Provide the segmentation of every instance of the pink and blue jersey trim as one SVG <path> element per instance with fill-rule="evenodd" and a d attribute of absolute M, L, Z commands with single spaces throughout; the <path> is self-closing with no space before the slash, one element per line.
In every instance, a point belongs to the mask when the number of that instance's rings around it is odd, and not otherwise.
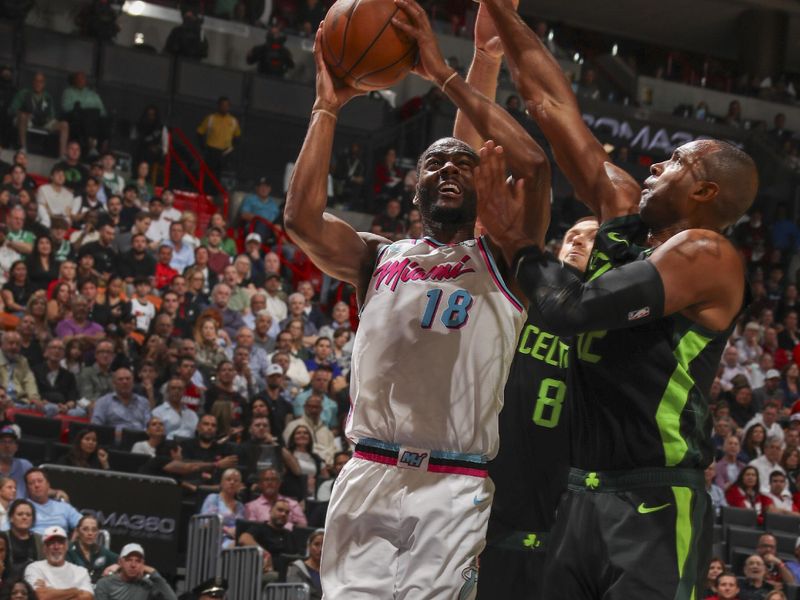
<path fill-rule="evenodd" d="M 505 283 L 502 276 L 499 271 L 490 251 L 485 241 L 485 237 L 481 236 L 478 240 L 478 248 L 487 265 L 491 276 L 497 286 L 503 295 L 507 298 L 514 308 L 520 312 L 524 312 L 524 307 L 521 303 L 510 290 Z"/>
<path fill-rule="evenodd" d="M 481 455 L 468 454 L 446 451 L 431 450 L 427 468 L 427 472 L 464 475 L 483 478 L 488 476 L 487 458 Z M 353 457 L 393 466 L 397 466 L 401 445 L 385 442 L 370 438 L 365 438 L 358 441 Z"/>

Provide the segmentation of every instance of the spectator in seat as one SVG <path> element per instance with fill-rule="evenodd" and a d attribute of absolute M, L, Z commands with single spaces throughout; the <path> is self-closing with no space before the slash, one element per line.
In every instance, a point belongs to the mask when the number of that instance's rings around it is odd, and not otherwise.
<path fill-rule="evenodd" d="M 780 463 L 782 452 L 782 443 L 780 439 L 776 437 L 767 437 L 764 447 L 764 454 L 758 458 L 751 461 L 748 465 L 757 468 L 759 473 L 759 480 L 761 483 L 761 493 L 767 493 L 771 474 L 776 470 L 785 473 Z"/>
<path fill-rule="evenodd" d="M 733 402 L 730 405 L 730 415 L 739 427 L 745 427 L 757 414 L 756 409 L 752 403 L 752 389 L 743 376 L 738 376 L 734 378 L 733 385 L 731 392 L 734 398 Z"/>
<path fill-rule="evenodd" d="M 163 243 L 172 248 L 173 251 L 170 266 L 179 273 L 183 273 L 186 269 L 194 264 L 194 249 L 189 245 L 184 242 L 184 227 L 181 222 L 171 223 L 169 230 L 169 239 Z"/>
<path fill-rule="evenodd" d="M 738 437 L 734 435 L 729 435 L 725 440 L 723 444 L 723 456 L 716 462 L 715 469 L 715 482 L 722 490 L 726 490 L 737 479 L 740 472 L 746 465 L 738 458 L 741 446 Z"/>
<path fill-rule="evenodd" d="M 0 531 L 7 531 L 9 526 L 8 517 L 8 510 L 12 502 L 16 499 L 17 489 L 16 483 L 13 478 L 0 476 Z M 0 557 L 0 572 L 1 571 L 5 563 L 6 555 Z M 7 554 L 7 546 L 3 551 Z"/>
<path fill-rule="evenodd" d="M 283 34 L 278 21 L 273 21 L 268 30 L 265 44 L 253 47 L 247 54 L 246 61 L 248 65 L 256 64 L 259 73 L 266 76 L 282 78 L 294 65 L 291 53 L 285 46 L 286 38 Z"/>
<path fill-rule="evenodd" d="M 64 170 L 65 180 L 64 185 L 72 192 L 74 196 L 79 196 L 83 193 L 86 182 L 89 176 L 89 170 L 81 162 L 81 148 L 79 142 L 73 140 L 68 143 L 66 149 L 66 153 L 64 159 L 55 164 L 56 166 Z"/>
<path fill-rule="evenodd" d="M 94 354 L 95 362 L 92 366 L 83 368 L 78 376 L 78 386 L 81 397 L 93 403 L 100 397 L 109 393 L 113 390 L 111 368 L 114 357 L 114 344 L 109 340 L 101 339 L 96 345 Z"/>
<path fill-rule="evenodd" d="M 294 319 L 301 320 L 303 324 L 303 328 L 302 335 L 305 342 L 312 343 L 312 338 L 317 335 L 318 331 L 317 327 L 311 320 L 306 312 L 307 301 L 305 296 L 299 292 L 295 292 L 289 296 L 288 300 L 289 312 L 287 318 L 280 322 L 281 329 L 285 329 L 289 326 L 289 322 Z"/>
<path fill-rule="evenodd" d="M 119 555 L 118 568 L 113 574 L 98 581 L 94 596 L 95 600 L 150 600 L 156 598 L 160 600 L 178 600 L 169 583 L 158 572 L 155 568 L 146 564 L 144 550 L 140 544 L 130 543 L 123 547 Z"/>
<path fill-rule="evenodd" d="M 405 220 L 401 215 L 402 206 L 399 198 L 394 197 L 389 199 L 383 212 L 374 218 L 371 227 L 371 232 L 375 234 L 383 236 L 394 241 L 404 239 L 407 226 Z"/>
<path fill-rule="evenodd" d="M 274 437 L 280 437 L 285 427 L 294 417 L 290 396 L 285 388 L 285 378 L 283 366 L 271 362 L 266 371 L 267 388 L 256 397 L 266 402 L 271 420 L 271 431 Z M 284 354 L 284 358 L 288 359 L 288 355 Z"/>
<path fill-rule="evenodd" d="M 68 543 L 66 531 L 62 527 L 56 526 L 50 526 L 42 534 L 45 559 L 31 563 L 25 570 L 25 579 L 36 591 L 37 598 L 41 600 L 56 600 L 60 599 L 79 600 L 94 600 L 94 595 L 90 577 L 88 571 L 83 567 L 66 562 Z"/>
<path fill-rule="evenodd" d="M 332 489 L 336 479 L 352 456 L 350 452 L 345 451 L 341 451 L 334 454 L 333 465 L 330 471 L 331 478 L 324 481 L 318 486 L 316 497 L 317 501 L 326 502 L 330 500 Z"/>
<path fill-rule="evenodd" d="M 79 71 L 71 75 L 69 79 L 69 85 L 63 92 L 61 102 L 61 111 L 70 125 L 70 130 L 73 137 L 81 141 L 83 146 L 88 148 L 88 155 L 97 155 L 97 149 L 108 137 L 105 124 L 106 110 L 103 102 L 98 93 L 87 86 L 87 77 L 85 72 Z M 114 193 L 120 193 L 116 189 Z"/>
<path fill-rule="evenodd" d="M 118 368 L 112 375 L 113 392 L 100 397 L 95 403 L 91 421 L 94 424 L 116 427 L 121 427 L 137 431 L 145 431 L 150 415 L 150 408 L 147 399 L 133 393 L 133 374 L 128 368 Z"/>
<path fill-rule="evenodd" d="M 397 160 L 397 154 L 395 148 L 389 148 L 386 153 L 383 161 L 376 165 L 374 177 L 374 193 L 377 195 L 382 195 L 390 197 L 396 197 L 402 192 L 403 178 L 402 172 L 398 168 L 396 164 Z"/>
<path fill-rule="evenodd" d="M 142 233 L 136 232 L 131 237 L 131 248 L 120 256 L 119 265 L 119 272 L 129 284 L 138 278 L 144 277 L 151 278 L 155 276 L 156 270 L 156 260 L 151 256 L 147 250 L 147 237 Z"/>
<path fill-rule="evenodd" d="M 238 546 L 259 546 L 265 551 L 264 562 L 264 571 L 268 571 L 277 558 L 283 555 L 294 554 L 300 550 L 291 534 L 291 529 L 287 527 L 290 510 L 288 502 L 282 499 L 277 499 L 271 509 L 269 519 L 260 524 L 251 526 L 239 535 Z"/>
<path fill-rule="evenodd" d="M 736 508 L 740 508 L 752 510 L 758 514 L 759 522 L 763 521 L 763 507 L 764 501 L 760 491 L 759 472 L 755 467 L 747 466 L 740 473 L 735 483 L 729 486 L 726 492 L 726 499 L 729 506 Z"/>
<path fill-rule="evenodd" d="M 36 200 L 39 205 L 43 207 L 49 217 L 60 216 L 65 218 L 71 220 L 75 202 L 75 196 L 72 190 L 65 185 L 66 181 L 66 173 L 61 165 L 57 164 L 51 168 L 50 175 L 50 182 L 40 187 L 37 192 Z"/>
<path fill-rule="evenodd" d="M 218 428 L 218 434 L 222 436 L 231 436 L 240 432 L 243 424 L 248 418 L 248 406 L 246 398 L 235 391 L 233 387 L 233 381 L 236 374 L 232 362 L 224 360 L 217 365 L 215 383 L 206 391 L 205 408 L 205 413 L 213 415 L 217 418 Z"/>
<path fill-rule="evenodd" d="M 45 415 L 49 417 L 54 417 L 59 414 L 67 414 L 76 407 L 79 396 L 77 381 L 73 374 L 60 365 L 65 356 L 65 342 L 59 338 L 54 338 L 48 342 L 45 351 L 45 361 L 34 366 L 33 370 L 42 401 Z"/>
<path fill-rule="evenodd" d="M 70 132 L 67 122 L 56 117 L 56 105 L 51 95 L 46 90 L 46 82 L 44 74 L 37 72 L 33 77 L 31 89 L 20 89 L 12 101 L 8 112 L 15 117 L 15 124 L 17 128 L 19 148 L 24 150 L 27 146 L 27 133 L 29 128 L 43 129 L 50 132 L 59 133 L 59 156 L 65 155 Z"/>
<path fill-rule="evenodd" d="M 74 541 L 70 545 L 66 555 L 66 560 L 72 564 L 85 568 L 89 573 L 92 583 L 96 584 L 107 568 L 118 562 L 119 555 L 102 546 L 98 542 L 99 525 L 96 517 L 86 514 L 79 520 Z"/>
<path fill-rule="evenodd" d="M 242 135 L 238 120 L 230 112 L 231 104 L 227 97 L 222 96 L 218 99 L 216 111 L 206 116 L 197 128 L 197 132 L 203 141 L 204 158 L 214 174 L 218 177 L 225 171 L 227 162 L 234 149 L 236 139 Z"/>
<path fill-rule="evenodd" d="M 787 562 L 785 564 L 792 574 L 794 578 L 795 582 L 800 582 L 800 538 L 799 536 L 795 545 L 794 553 L 795 559 Z"/>
<path fill-rule="evenodd" d="M 154 276 L 156 289 L 161 290 L 170 286 L 172 282 L 180 273 L 171 266 L 173 255 L 173 248 L 165 243 L 159 246 L 158 251 L 158 260 L 155 266 L 155 274 Z"/>
<path fill-rule="evenodd" d="M 769 489 L 764 495 L 765 501 L 764 512 L 769 512 L 786 515 L 795 515 L 800 517 L 800 511 L 794 501 L 787 485 L 787 477 L 782 471 L 774 471 L 770 474 L 769 483 Z"/>
<path fill-rule="evenodd" d="M 146 106 L 135 126 L 136 145 L 135 156 L 135 163 L 145 162 L 149 164 L 154 177 L 158 172 L 157 167 L 162 163 L 164 156 L 164 139 L 166 135 L 165 127 L 158 108 L 155 104 Z"/>
<path fill-rule="evenodd" d="M 267 308 L 274 319 L 276 326 L 288 316 L 287 297 L 282 288 L 283 284 L 280 273 L 281 268 L 279 260 L 277 256 L 274 252 L 270 252 L 265 255 L 264 262 L 266 273 L 264 284 L 264 288 L 267 296 Z"/>
<path fill-rule="evenodd" d="M 798 312 L 791 310 L 786 313 L 783 319 L 783 328 L 778 335 L 778 346 L 789 353 L 800 343 L 800 332 L 798 329 Z"/>
<path fill-rule="evenodd" d="M 744 377 L 747 384 L 750 385 L 749 374 L 746 368 L 740 364 L 738 351 L 735 346 L 727 346 L 723 352 L 722 365 L 723 370 L 720 378 L 724 391 L 731 391 L 734 386 L 733 379 L 740 375 Z"/>
<path fill-rule="evenodd" d="M 223 321 L 222 326 L 229 339 L 234 338 L 238 330 L 245 325 L 241 313 L 227 308 L 232 295 L 232 291 L 229 285 L 225 283 L 218 283 L 213 289 L 211 294 L 212 306 L 221 314 Z"/>
<path fill-rule="evenodd" d="M 241 220 L 250 225 L 255 217 L 274 223 L 280 215 L 281 208 L 271 195 L 272 186 L 266 177 L 262 177 L 257 181 L 255 192 L 247 195 L 243 201 L 239 214 Z M 253 231 L 261 236 L 261 240 L 273 241 L 275 236 L 271 228 L 262 222 L 256 220 L 253 224 Z"/>
<path fill-rule="evenodd" d="M 98 447 L 97 433 L 89 429 L 84 429 L 79 431 L 72 443 L 69 451 L 58 459 L 55 463 L 64 465 L 85 468 L 108 470 L 110 467 L 108 453 L 105 449 Z"/>
<path fill-rule="evenodd" d="M 8 547 L 4 577 L 22 576 L 26 567 L 32 562 L 44 558 L 44 548 L 40 534 L 32 530 L 36 519 L 36 509 L 30 500 L 19 498 L 9 505 L 9 528 L 4 534 L 8 543 Z"/>
<path fill-rule="evenodd" d="M 223 533 L 222 540 L 222 549 L 235 546 L 236 540 L 236 519 L 244 519 L 244 505 L 236 498 L 243 486 L 241 474 L 236 468 L 229 468 L 223 472 L 219 492 L 208 495 L 204 501 L 199 514 L 205 515 L 214 514 L 221 516 Z"/>
<path fill-rule="evenodd" d="M 334 434 L 321 418 L 323 402 L 322 395 L 317 392 L 313 392 L 304 400 L 304 413 L 298 418 L 289 423 L 283 433 L 283 438 L 289 448 L 293 451 L 291 440 L 297 426 L 302 425 L 308 428 L 311 434 L 310 441 L 314 453 L 321 457 L 325 464 L 332 464 L 334 454 L 336 450 Z M 317 467 L 313 475 L 319 475 Z M 310 462 L 306 461 L 305 466 L 310 467 Z M 310 452 L 309 448 L 300 451 Z"/>
<path fill-rule="evenodd" d="M 705 599 L 717 595 L 717 580 L 720 575 L 725 572 L 726 566 L 724 561 L 717 557 L 713 557 L 710 562 L 707 575 L 706 588 L 701 597 Z"/>
<path fill-rule="evenodd" d="M 795 583 L 794 577 L 783 561 L 777 557 L 777 539 L 772 535 L 767 533 L 760 536 L 756 549 L 756 555 L 762 559 L 765 570 L 765 581 L 768 585 L 779 588 L 783 585 Z M 747 577 L 747 562 L 745 565 L 745 574 Z"/>
<path fill-rule="evenodd" d="M 222 247 L 223 232 L 220 228 L 212 226 L 208 231 L 205 242 L 208 253 L 208 261 L 207 270 L 212 273 L 217 277 L 222 275 L 226 267 L 231 264 L 231 257 Z"/>
<path fill-rule="evenodd" d="M 332 370 L 325 365 L 321 365 L 313 374 L 311 378 L 310 388 L 298 394 L 294 399 L 293 403 L 295 416 L 300 417 L 304 414 L 306 400 L 312 395 L 316 395 L 322 397 L 322 411 L 320 416 L 321 422 L 328 426 L 332 430 L 338 430 L 338 407 L 335 401 L 328 396 L 328 392 L 332 378 Z"/>
<path fill-rule="evenodd" d="M 763 455 L 763 451 L 766 440 L 766 429 L 760 424 L 756 424 L 746 431 L 741 446 L 742 448 L 738 459 L 744 462 L 749 462 Z"/>
<path fill-rule="evenodd" d="M 201 60 L 208 56 L 208 42 L 202 32 L 202 17 L 194 7 L 188 6 L 182 12 L 182 23 L 171 30 L 168 37 L 164 48 L 164 52 L 172 55 L 190 59 Z"/>
<path fill-rule="evenodd" d="M 769 592 L 773 590 L 773 586 L 766 581 L 766 575 L 767 569 L 763 559 L 758 554 L 754 554 L 746 559 L 743 569 L 744 573 L 744 579 L 741 583 L 739 597 L 743 600 L 759 600 L 766 597 Z"/>
<path fill-rule="evenodd" d="M 7 235 L 7 245 L 12 249 L 25 257 L 32 252 L 35 237 L 33 233 L 24 229 L 25 213 L 24 209 L 20 206 L 15 206 L 8 210 L 6 221 L 8 230 Z"/>
<path fill-rule="evenodd" d="M 706 489 L 711 499 L 712 506 L 717 517 L 721 514 L 721 508 L 728 505 L 723 489 L 718 486 L 714 483 L 715 471 L 715 464 L 713 460 L 712 463 L 705 469 L 704 473 L 705 477 Z"/>
<path fill-rule="evenodd" d="M 738 580 L 735 574 L 730 572 L 723 572 L 717 577 L 716 584 L 716 595 L 706 596 L 709 600 L 741 600 Z"/>
<path fill-rule="evenodd" d="M 44 408 L 40 399 L 39 392 L 34 374 L 29 365 L 27 360 L 21 353 L 21 338 L 19 333 L 15 331 L 6 331 L 3 335 L 0 344 L 0 384 L 15 406 L 23 408 L 33 408 L 40 411 Z"/>
<path fill-rule="evenodd" d="M 148 422 L 146 432 L 148 436 L 146 440 L 142 440 L 134 443 L 130 451 L 135 454 L 145 454 L 155 458 L 157 447 L 166 439 L 164 423 L 161 419 L 156 416 L 151 416 Z"/>
<path fill-rule="evenodd" d="M 12 479 L 16 484 L 16 498 L 23 498 L 27 496 L 27 491 L 24 474 L 33 466 L 27 459 L 21 458 L 17 458 L 15 455 L 18 449 L 19 432 L 17 426 L 7 425 L 0 429 L 0 476 Z M 9 509 L 9 520 L 10 518 L 10 507 Z"/>
<path fill-rule="evenodd" d="M 102 339 L 105 334 L 102 326 L 98 323 L 89 319 L 89 303 L 86 297 L 80 294 L 72 297 L 71 308 L 71 317 L 66 318 L 59 322 L 55 329 L 56 335 L 67 343 L 73 339 L 80 339 L 83 349 L 88 350 Z M 82 396 L 88 398 L 81 387 L 82 376 L 78 381 Z"/>
<path fill-rule="evenodd" d="M 279 472 L 274 469 L 265 469 L 259 473 L 258 487 L 261 493 L 259 497 L 245 505 L 245 518 L 254 521 L 267 522 L 276 503 L 285 501 L 287 508 L 287 519 L 284 526 L 288 529 L 296 527 L 307 527 L 307 519 L 300 504 L 293 499 L 279 493 L 282 481 Z"/>
<path fill-rule="evenodd" d="M 67 532 L 75 529 L 82 515 L 69 502 L 51 499 L 51 487 L 46 474 L 42 469 L 35 467 L 26 472 L 25 477 L 28 496 L 36 511 L 36 519 L 32 528 L 36 533 L 44 534 L 47 528 L 54 526 L 62 527 Z"/>
<path fill-rule="evenodd" d="M 328 469 L 323 459 L 315 450 L 315 440 L 314 435 L 309 427 L 303 423 L 290 423 L 284 435 L 288 439 L 287 448 L 294 458 L 297 465 L 290 463 L 285 478 L 286 482 L 285 490 L 288 495 L 299 500 L 315 497 L 316 483 L 322 478 L 328 478 Z M 308 400 L 313 402 L 313 397 Z"/>
<path fill-rule="evenodd" d="M 341 369 L 332 359 L 332 344 L 330 339 L 326 337 L 319 337 L 314 344 L 314 353 L 311 359 L 305 361 L 306 369 L 311 373 L 313 378 L 313 373 L 322 366 L 329 366 L 332 372 L 333 378 L 339 377 L 342 373 Z"/>
<path fill-rule="evenodd" d="M 311 592 L 309 596 L 310 600 L 321 600 L 322 596 L 322 591 L 320 579 L 320 563 L 322 547 L 324 536 L 324 530 L 318 528 L 309 537 L 307 543 L 306 558 L 296 560 L 288 566 L 286 579 L 287 583 L 304 583 L 308 585 Z"/>
<path fill-rule="evenodd" d="M 352 142 L 348 149 L 337 157 L 336 164 L 333 175 L 336 195 L 338 200 L 356 210 L 361 207 L 365 181 L 365 168 L 363 160 L 361 143 Z"/>
<path fill-rule="evenodd" d="M 753 390 L 753 402 L 757 409 L 766 406 L 768 402 L 778 402 L 778 407 L 791 406 L 784 404 L 784 393 L 781 387 L 781 373 L 776 369 L 770 368 L 765 371 L 764 385 Z M 769 358 L 770 354 L 765 354 L 762 359 L 765 357 Z"/>

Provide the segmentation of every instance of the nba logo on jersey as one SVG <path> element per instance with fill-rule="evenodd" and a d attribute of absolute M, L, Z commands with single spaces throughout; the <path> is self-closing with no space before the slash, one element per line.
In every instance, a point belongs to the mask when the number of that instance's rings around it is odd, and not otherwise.
<path fill-rule="evenodd" d="M 401 447 L 398 454 L 398 460 L 397 467 L 402 468 L 420 470 L 427 470 L 429 456 L 429 452 L 425 450 L 405 447 Z"/>

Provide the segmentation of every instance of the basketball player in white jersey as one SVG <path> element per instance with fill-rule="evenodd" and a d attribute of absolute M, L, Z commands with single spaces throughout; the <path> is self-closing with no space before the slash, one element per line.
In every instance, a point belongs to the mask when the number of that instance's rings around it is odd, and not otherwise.
<path fill-rule="evenodd" d="M 322 58 L 318 31 L 314 54 L 317 68 L 316 98 L 307 133 L 288 191 L 284 217 L 289 234 L 323 271 L 356 287 L 362 316 L 353 351 L 351 398 L 353 405 L 345 427 L 348 437 L 357 443 L 355 455 L 338 477 L 329 506 L 321 568 L 324 596 L 329 600 L 474 598 L 477 570 L 475 559 L 483 547 L 493 490 L 485 462 L 498 451 L 497 416 L 502 404 L 502 391 L 525 311 L 495 258 L 502 255 L 484 238 L 475 239 L 476 201 L 472 175 L 479 158 L 471 146 L 451 137 L 434 142 L 418 160 L 419 181 L 414 201 L 422 213 L 425 239 L 394 242 L 373 234 L 356 232 L 348 224 L 325 212 L 327 171 L 339 109 L 358 91 L 334 85 Z M 444 62 L 423 9 L 412 0 L 396 0 L 412 22 L 405 30 L 419 41 L 420 59 L 416 72 L 442 87 L 481 135 L 505 144 L 512 177 L 532 182 L 522 190 L 529 201 L 525 217 L 527 234 L 542 241 L 549 221 L 549 165 L 543 151 L 511 116 L 489 99 L 475 91 Z"/>

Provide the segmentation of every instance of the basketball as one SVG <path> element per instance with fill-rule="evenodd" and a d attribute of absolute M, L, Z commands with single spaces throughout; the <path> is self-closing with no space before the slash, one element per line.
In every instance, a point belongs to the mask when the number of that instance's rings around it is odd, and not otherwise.
<path fill-rule="evenodd" d="M 392 0 L 338 0 L 329 10 L 323 23 L 322 42 L 323 56 L 333 75 L 350 86 L 365 91 L 385 89 L 400 81 L 411 69 L 415 63 L 417 55 L 417 46 L 414 40 L 392 25 L 391 20 L 395 16 L 404 21 L 408 21 L 404 12 L 398 8 Z"/>

